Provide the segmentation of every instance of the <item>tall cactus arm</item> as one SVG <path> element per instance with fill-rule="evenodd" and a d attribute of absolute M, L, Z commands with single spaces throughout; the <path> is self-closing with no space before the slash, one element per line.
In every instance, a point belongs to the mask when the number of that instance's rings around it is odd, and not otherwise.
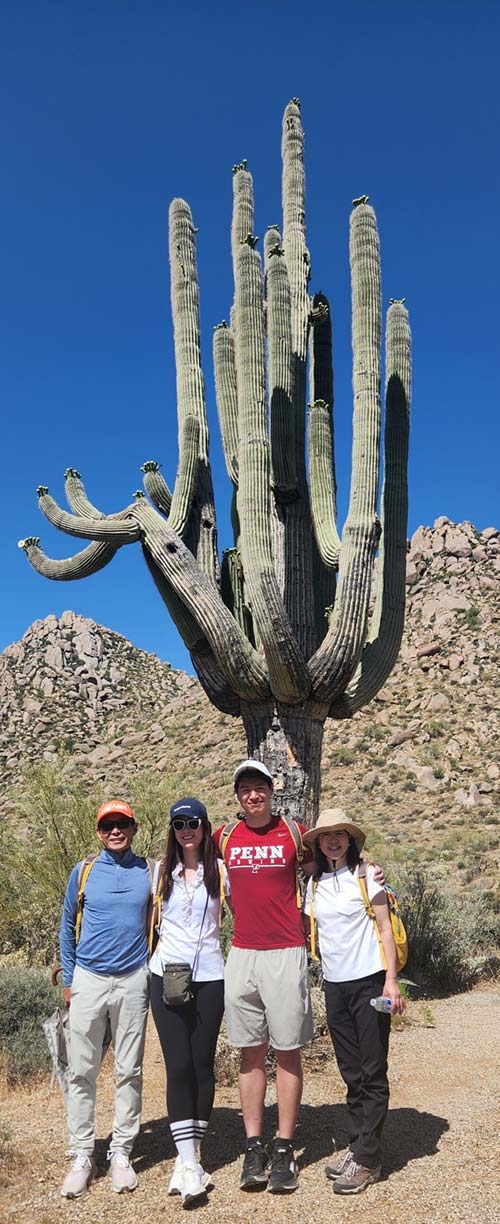
<path fill-rule="evenodd" d="M 283 247 L 281 247 L 279 230 L 273 226 L 266 232 L 265 243 L 269 397 L 270 403 L 270 428 L 272 479 L 274 495 L 278 503 L 288 502 L 298 496 L 294 420 L 292 404 L 293 390 L 291 316 L 290 288 Z"/>
<path fill-rule="evenodd" d="M 310 258 L 306 243 L 305 203 L 304 136 L 302 125 L 299 100 L 295 98 L 288 103 L 284 113 L 282 128 L 282 157 L 283 243 L 290 284 L 294 391 L 293 402 L 296 432 L 297 464 L 305 468 L 305 432 L 304 409 L 306 397 L 306 365 L 309 319 L 308 283 L 310 272 Z"/>
<path fill-rule="evenodd" d="M 54 580 L 65 581 L 81 579 L 93 574 L 104 568 L 115 555 L 117 547 L 107 543 L 92 543 L 78 553 L 68 558 L 60 560 L 49 558 L 40 547 L 40 541 L 38 537 L 30 537 L 19 541 L 19 547 L 23 549 L 31 566 L 42 576 Z"/>
<path fill-rule="evenodd" d="M 217 551 L 215 507 L 209 459 L 209 443 L 204 381 L 201 364 L 199 306 L 199 295 L 195 248 L 195 229 L 187 202 L 175 198 L 169 209 L 169 252 L 171 275 L 171 295 L 174 335 L 179 433 L 181 447 L 184 422 L 187 416 L 194 416 L 199 424 L 199 458 L 195 494 L 185 540 L 202 568 L 216 587 L 219 580 L 219 568 Z"/>
<path fill-rule="evenodd" d="M 251 644 L 255 645 L 253 625 L 250 610 L 245 602 L 242 569 L 237 547 L 226 550 L 223 556 L 221 570 L 221 596 L 226 606 L 230 611 L 245 636 Z"/>
<path fill-rule="evenodd" d="M 186 415 L 195 416 L 200 423 L 200 458 L 208 463 L 208 429 L 206 413 L 204 380 L 201 365 L 199 310 L 199 296 L 195 248 L 195 229 L 189 207 L 183 199 L 173 199 L 169 212 L 169 253 L 171 277 L 171 297 L 174 332 L 175 361 L 176 365 L 178 422 L 181 430 Z"/>
<path fill-rule="evenodd" d="M 252 177 L 245 162 L 233 167 L 233 205 L 231 229 L 231 247 L 234 283 L 236 284 L 237 274 L 237 267 L 240 247 L 249 234 L 253 234 L 254 224 L 254 209 Z"/>
<path fill-rule="evenodd" d="M 98 519 L 90 519 L 76 516 L 61 509 L 49 494 L 46 486 L 38 486 L 37 493 L 41 511 L 51 524 L 66 533 L 81 538 L 112 543 L 117 548 L 125 544 L 133 543 L 140 539 L 140 527 L 133 518 L 133 506 L 126 509 L 121 513 L 123 517 L 118 517 Z"/>
<path fill-rule="evenodd" d="M 408 314 L 403 302 L 394 302 L 388 309 L 386 329 L 386 407 L 384 461 L 384 482 L 382 494 L 382 535 L 378 562 L 377 593 L 367 642 L 363 650 L 359 666 L 345 692 L 330 709 L 330 715 L 335 718 L 350 716 L 368 702 L 382 687 L 395 664 L 400 647 L 404 623 L 406 566 L 407 495 L 407 465 L 411 392 L 411 339 Z"/>
<path fill-rule="evenodd" d="M 213 356 L 217 407 L 227 473 L 233 485 L 237 487 L 238 477 L 238 412 L 234 338 L 225 321 L 215 327 L 213 338 Z"/>
<path fill-rule="evenodd" d="M 366 633 L 373 562 L 380 535 L 380 525 L 376 513 L 378 490 L 380 427 L 380 350 L 381 320 L 379 243 L 375 215 L 370 205 L 362 203 L 352 211 L 350 250 L 351 255 L 354 401 L 352 470 L 349 510 L 342 537 L 337 595 L 328 633 L 309 665 L 315 693 L 320 699 L 334 701 L 347 685 L 357 665 Z"/>
<path fill-rule="evenodd" d="M 90 502 L 87 496 L 85 488 L 78 470 L 73 468 L 67 468 L 64 474 L 65 484 L 65 495 L 71 510 L 80 517 L 101 519 L 106 516 Z"/>
<path fill-rule="evenodd" d="M 146 462 L 140 467 L 143 474 L 143 484 L 146 491 L 152 502 L 156 508 L 165 518 L 169 516 L 172 499 L 172 495 L 165 480 L 160 471 L 161 465 L 155 461 L 151 460 Z"/>
<path fill-rule="evenodd" d="M 337 513 L 333 411 L 334 403 L 333 346 L 331 313 L 328 299 L 320 292 L 314 295 L 311 308 L 310 357 L 310 410 L 308 444 L 311 509 L 317 546 L 324 564 L 337 569 L 340 546 L 340 539 L 337 528 Z"/>
<path fill-rule="evenodd" d="M 145 546 L 158 567 L 200 628 L 212 651 L 216 664 L 236 694 L 248 700 L 269 697 L 269 684 L 264 663 L 246 640 L 212 584 L 183 543 L 143 500 L 136 503 L 134 509 L 136 520 L 140 524 Z"/>
<path fill-rule="evenodd" d="M 338 534 L 336 522 L 336 495 L 332 457 L 332 413 L 330 404 L 320 398 L 310 404 L 309 435 L 309 477 L 311 508 L 316 543 L 321 559 L 325 565 L 337 570 L 340 551 L 340 538 Z"/>
<path fill-rule="evenodd" d="M 273 566 L 270 525 L 270 469 L 267 431 L 266 386 L 264 357 L 263 295 L 260 259 L 252 244 L 248 242 L 241 245 L 237 263 L 236 306 L 238 322 L 236 340 L 240 428 L 238 509 L 241 529 L 241 550 L 245 587 L 248 592 L 251 610 L 265 654 L 272 691 L 276 698 L 291 703 L 302 701 L 310 688 L 305 660 L 295 639 L 280 593 Z"/>
<path fill-rule="evenodd" d="M 199 457 L 200 423 L 195 417 L 187 416 L 183 423 L 181 435 L 181 442 L 179 462 L 168 520 L 169 527 L 183 539 L 185 534 L 195 491 Z"/>
<path fill-rule="evenodd" d="M 156 587 L 183 641 L 190 653 L 195 669 L 209 699 L 222 712 L 237 716 L 240 712 L 240 702 L 217 667 L 208 643 L 194 618 L 173 589 L 147 549 L 142 545 L 143 555 Z"/>

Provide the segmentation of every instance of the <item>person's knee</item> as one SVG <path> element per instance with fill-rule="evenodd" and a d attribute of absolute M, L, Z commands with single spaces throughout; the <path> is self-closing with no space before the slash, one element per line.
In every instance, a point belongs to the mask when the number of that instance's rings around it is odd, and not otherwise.
<path fill-rule="evenodd" d="M 258 1046 L 244 1047 L 240 1050 L 240 1073 L 246 1074 L 256 1069 L 264 1070 L 265 1066 L 265 1059 L 267 1051 L 267 1043 Z"/>
<path fill-rule="evenodd" d="M 275 1050 L 277 1064 L 278 1068 L 285 1070 L 292 1074 L 301 1075 L 302 1071 L 301 1049 L 297 1048 L 292 1050 Z"/>

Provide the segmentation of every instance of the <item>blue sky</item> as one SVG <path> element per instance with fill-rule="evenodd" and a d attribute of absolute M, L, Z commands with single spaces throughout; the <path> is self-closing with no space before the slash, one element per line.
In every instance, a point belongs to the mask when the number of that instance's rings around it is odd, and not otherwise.
<path fill-rule="evenodd" d="M 414 363 L 409 532 L 442 514 L 483 527 L 500 526 L 498 305 L 499 261 L 498 57 L 500 11 L 496 0 L 423 0 L 417 5 L 368 0 L 300 4 L 292 0 L 175 4 L 162 0 L 3 0 L 0 11 L 0 108 L 2 136 L 0 215 L 3 252 L 0 294 L 3 510 L 1 541 L 3 585 L 0 649 L 19 638 L 33 620 L 71 608 L 122 633 L 176 666 L 189 667 L 189 659 L 155 591 L 137 547 L 123 548 L 109 568 L 85 582 L 52 584 L 32 572 L 16 544 L 20 537 L 39 534 L 48 555 L 66 556 L 74 541 L 55 532 L 38 512 L 35 489 L 41 482 L 63 504 L 63 472 L 68 465 L 81 470 L 90 498 L 108 512 L 122 508 L 140 483 L 140 463 L 155 457 L 172 484 L 177 460 L 174 375 L 167 253 L 167 206 L 174 195 L 188 199 L 197 225 L 205 374 L 221 549 L 229 543 L 228 490 L 216 423 L 211 356 L 212 326 L 228 314 L 232 292 L 229 241 L 232 164 L 246 157 L 254 176 L 257 234 L 280 219 L 280 143 L 282 110 L 291 96 L 300 95 L 306 136 L 307 222 L 313 274 L 311 287 L 328 293 L 334 310 L 337 462 L 341 509 L 345 511 L 349 483 L 352 411 L 348 226 L 351 198 L 367 192 L 377 212 L 382 246 L 384 299 L 406 296 L 412 322 Z"/>

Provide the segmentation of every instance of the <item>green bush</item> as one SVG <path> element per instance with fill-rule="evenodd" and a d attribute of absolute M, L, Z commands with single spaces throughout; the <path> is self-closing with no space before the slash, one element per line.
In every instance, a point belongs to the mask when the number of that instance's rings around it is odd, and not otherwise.
<path fill-rule="evenodd" d="M 59 1001 L 59 994 L 52 987 L 48 973 L 40 969 L 14 966 L 0 968 L 0 995 L 2 1002 L 0 1013 L 0 1047 L 4 1072 L 8 1083 L 15 1083 L 48 1070 L 50 1065 L 48 1050 L 41 1022 L 49 1016 Z"/>
<path fill-rule="evenodd" d="M 70 872 L 78 861 L 100 849 L 95 830 L 97 810 L 103 799 L 117 796 L 103 793 L 101 788 L 86 789 L 65 770 L 65 762 L 62 758 L 59 762 L 32 767 L 15 794 L 12 814 L 0 825 L 0 857 L 2 864 L 0 875 L 0 955 L 13 957 L 28 964 L 48 965 L 58 958 L 58 934 L 63 898 Z M 164 851 L 169 809 L 173 800 L 185 791 L 186 784 L 180 772 L 157 780 L 146 774 L 136 775 L 130 782 L 129 793 L 118 795 L 131 802 L 139 823 L 139 830 L 133 849 L 139 854 L 160 856 Z"/>
<path fill-rule="evenodd" d="M 488 967 L 489 955 L 500 943 L 500 917 L 494 911 L 487 897 L 461 893 L 459 897 L 443 892 L 435 885 L 430 885 L 420 870 L 404 872 L 398 869 L 396 885 L 400 904 L 408 936 L 409 956 L 405 972 L 411 978 L 436 993 L 447 993 L 469 989 Z"/>

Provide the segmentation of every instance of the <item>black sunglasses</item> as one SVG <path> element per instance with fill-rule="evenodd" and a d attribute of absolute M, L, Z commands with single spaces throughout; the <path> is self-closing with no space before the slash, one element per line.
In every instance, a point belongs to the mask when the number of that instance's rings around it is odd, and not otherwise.
<path fill-rule="evenodd" d="M 124 831 L 130 828 L 134 822 L 127 817 L 119 817 L 114 820 L 111 819 L 107 820 L 102 820 L 99 824 L 99 829 L 105 833 L 110 833 L 115 827 L 120 831 Z"/>
<path fill-rule="evenodd" d="M 175 817 L 171 823 L 173 828 L 176 832 L 180 832 L 187 828 L 192 831 L 198 830 L 202 822 L 201 817 L 183 818 L 179 818 Z"/>

